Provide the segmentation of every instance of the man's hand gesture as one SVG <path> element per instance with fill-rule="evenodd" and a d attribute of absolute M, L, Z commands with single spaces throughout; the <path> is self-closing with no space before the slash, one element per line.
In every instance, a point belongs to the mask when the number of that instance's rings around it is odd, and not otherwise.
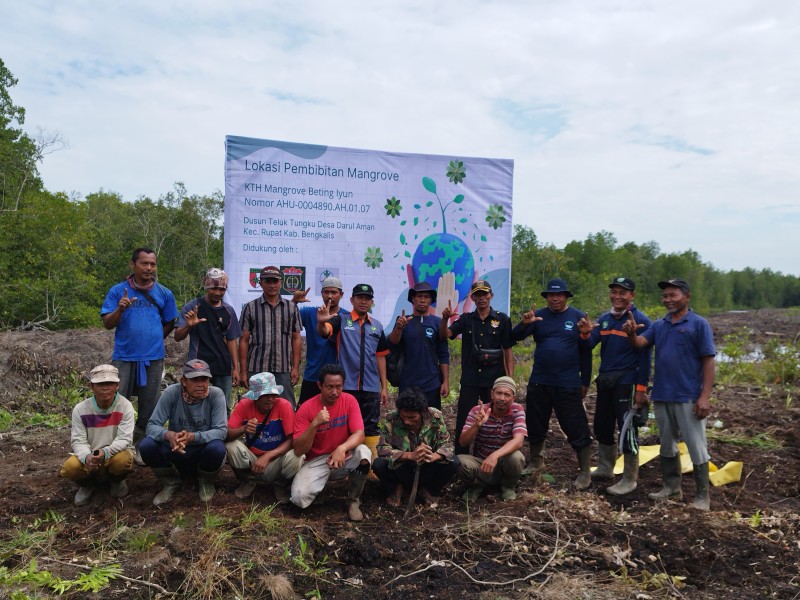
<path fill-rule="evenodd" d="M 328 322 L 337 314 L 335 313 L 331 314 L 330 309 L 330 301 L 327 301 L 324 305 L 319 307 L 317 315 L 317 321 L 324 323 Z"/>
<path fill-rule="evenodd" d="M 533 323 L 537 321 L 542 321 L 543 319 L 542 317 L 536 316 L 536 306 L 535 303 L 530 310 L 523 313 L 522 318 L 522 322 L 527 325 Z"/>
<path fill-rule="evenodd" d="M 592 323 L 592 322 L 587 312 L 578 322 L 577 325 L 580 334 L 587 336 L 591 334 L 594 328 L 600 327 L 600 323 Z"/>
<path fill-rule="evenodd" d="M 330 421 L 330 415 L 327 408 L 323 407 L 317 414 L 312 421 L 311 426 L 317 427 Z"/>
<path fill-rule="evenodd" d="M 475 422 L 478 427 L 482 426 L 488 419 L 491 409 L 489 405 L 484 405 L 480 400 L 478 404 L 478 409 L 475 415 Z"/>
<path fill-rule="evenodd" d="M 291 301 L 297 304 L 301 303 L 310 302 L 310 301 L 307 297 L 308 293 L 310 292 L 311 288 L 307 288 L 306 290 L 296 290 L 293 294 Z"/>
<path fill-rule="evenodd" d="M 400 316 L 397 317 L 395 325 L 395 330 L 401 330 L 405 328 L 410 320 L 410 317 L 406 317 L 405 313 L 405 309 L 403 309 Z"/>
<path fill-rule="evenodd" d="M 131 306 L 133 302 L 137 301 L 137 297 L 135 296 L 131 298 L 128 297 L 128 290 L 129 289 L 125 288 L 123 294 L 118 303 L 118 309 L 122 312 Z"/>
<path fill-rule="evenodd" d="M 635 336 L 638 330 L 644 327 L 644 324 L 637 324 L 633 315 L 631 311 L 628 311 L 628 319 L 622 326 L 622 330 L 629 336 Z"/>
<path fill-rule="evenodd" d="M 206 318 L 198 318 L 197 313 L 197 308 L 187 311 L 185 317 L 186 325 L 190 327 L 194 327 L 200 323 L 208 321 Z"/>

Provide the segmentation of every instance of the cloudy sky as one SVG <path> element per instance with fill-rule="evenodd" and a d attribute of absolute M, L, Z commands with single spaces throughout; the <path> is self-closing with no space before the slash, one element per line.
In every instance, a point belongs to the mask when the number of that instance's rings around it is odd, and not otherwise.
<path fill-rule="evenodd" d="M 725 270 L 751 266 L 800 275 L 800 3 L 730 0 L 713 2 L 592 0 L 341 2 L 210 2 L 6 1 L 0 5 L 0 57 L 20 82 L 11 92 L 14 101 L 27 109 L 26 130 L 35 135 L 38 127 L 62 133 L 70 147 L 48 156 L 41 170 L 47 188 L 83 196 L 103 188 L 132 200 L 143 194 L 156 199 L 182 180 L 191 193 L 206 194 L 224 187 L 224 137 L 229 134 L 354 148 L 515 159 L 514 222 L 531 226 L 541 241 L 559 246 L 601 230 L 611 231 L 620 243 L 656 241 L 663 251 L 696 250 L 705 261 Z"/>

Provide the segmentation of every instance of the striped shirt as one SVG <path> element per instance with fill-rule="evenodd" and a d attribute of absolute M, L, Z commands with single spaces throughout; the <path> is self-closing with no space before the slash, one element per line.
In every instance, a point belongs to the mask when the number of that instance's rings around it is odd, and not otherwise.
<path fill-rule="evenodd" d="M 485 423 L 479 429 L 474 439 L 472 455 L 484 459 L 500 448 L 516 434 L 527 436 L 526 418 L 523 407 L 517 403 L 512 403 L 507 413 L 503 417 L 497 418 L 490 413 Z M 475 416 L 481 405 L 477 405 L 470 410 L 462 432 L 469 430 L 475 422 Z"/>
<path fill-rule="evenodd" d="M 292 335 L 301 331 L 301 322 L 297 306 L 282 297 L 276 306 L 272 306 L 263 295 L 245 305 L 240 318 L 241 331 L 250 331 L 250 336 L 247 355 L 247 373 L 259 373 L 267 371 L 274 373 L 285 373 L 291 371 L 292 359 Z"/>
<path fill-rule="evenodd" d="M 102 449 L 106 460 L 115 454 L 132 446 L 135 415 L 132 404 L 124 397 L 117 393 L 114 400 L 108 409 L 100 409 L 93 395 L 75 406 L 72 413 L 71 444 L 73 452 L 82 463 L 86 463 L 86 459 L 94 450 Z"/>

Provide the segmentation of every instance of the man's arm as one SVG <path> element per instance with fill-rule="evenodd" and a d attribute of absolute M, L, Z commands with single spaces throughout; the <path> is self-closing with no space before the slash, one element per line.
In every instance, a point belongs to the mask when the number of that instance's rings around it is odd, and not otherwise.
<path fill-rule="evenodd" d="M 512 348 L 505 348 L 503 351 L 503 355 L 505 371 L 506 375 L 513 378 L 514 374 L 514 359 L 513 352 Z"/>
<path fill-rule="evenodd" d="M 102 313 L 101 317 L 105 328 L 110 330 L 118 326 L 124 312 L 128 308 L 137 300 L 137 296 L 129 297 L 127 286 L 112 311 L 111 308 L 114 304 L 113 298 L 116 294 L 112 295 L 114 289 L 110 290 L 108 295 L 105 300 L 101 311 L 104 309 L 109 312 Z"/>
<path fill-rule="evenodd" d="M 175 326 L 175 322 L 174 320 L 166 323 L 162 323 L 163 333 L 163 338 L 165 338 L 166 339 L 173 330 Z"/>
<path fill-rule="evenodd" d="M 517 433 L 512 435 L 511 439 L 498 449 L 485 458 L 481 466 L 481 472 L 488 474 L 493 472 L 499 460 L 503 457 L 521 449 L 522 447 L 525 436 L 521 433 Z"/>
<path fill-rule="evenodd" d="M 484 406 L 480 400 L 476 408 L 471 409 L 459 438 L 459 444 L 464 447 L 469 447 L 473 442 L 480 428 L 487 420 L 491 409 L 488 405 Z"/>
<path fill-rule="evenodd" d="M 378 355 L 376 358 L 378 372 L 381 388 L 380 395 L 381 403 L 384 407 L 388 402 L 388 387 L 386 363 L 386 355 Z"/>
<path fill-rule="evenodd" d="M 301 334 L 296 331 L 291 333 L 292 361 L 290 376 L 291 382 L 293 386 L 296 385 L 300 377 L 300 364 L 302 348 Z"/>
<path fill-rule="evenodd" d="M 249 347 L 250 331 L 248 330 L 244 330 L 238 344 L 239 361 L 240 371 L 240 380 L 243 385 L 248 385 L 247 360 L 247 356 Z"/>
<path fill-rule="evenodd" d="M 710 398 L 714 382 L 714 355 L 702 356 L 702 389 L 693 410 L 695 415 L 698 419 L 702 419 L 708 416 L 711 408 L 710 403 Z"/>
<path fill-rule="evenodd" d="M 231 357 L 232 365 L 231 371 L 232 381 L 232 385 L 236 386 L 240 384 L 240 376 L 239 347 L 239 338 L 231 340 L 226 340 L 226 344 Z"/>

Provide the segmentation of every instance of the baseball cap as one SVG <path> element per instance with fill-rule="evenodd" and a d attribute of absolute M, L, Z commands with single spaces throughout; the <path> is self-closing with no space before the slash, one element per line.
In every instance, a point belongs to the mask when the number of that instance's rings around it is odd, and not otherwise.
<path fill-rule="evenodd" d="M 200 359 L 192 359 L 183 364 L 182 375 L 188 379 L 200 377 L 206 377 L 211 378 L 210 368 L 207 362 Z"/>
<path fill-rule="evenodd" d="M 631 291 L 635 291 L 635 285 L 634 281 L 628 278 L 620 276 L 613 279 L 611 283 L 609 284 L 608 288 L 616 287 L 620 287 L 627 290 Z"/>
<path fill-rule="evenodd" d="M 500 387 L 504 387 L 509 388 L 516 394 L 517 390 L 517 385 L 514 379 L 508 376 L 501 376 L 495 380 L 492 389 Z"/>
<path fill-rule="evenodd" d="M 666 281 L 661 281 L 657 284 L 659 288 L 663 290 L 668 287 L 674 287 L 679 289 L 686 294 L 690 292 L 689 284 L 683 279 L 678 278 L 674 278 Z"/>
<path fill-rule="evenodd" d="M 269 279 L 282 279 L 281 273 L 277 267 L 273 266 L 265 266 L 261 271 L 259 276 L 260 280 Z"/>
<path fill-rule="evenodd" d="M 488 281 L 481 279 L 475 281 L 472 285 L 470 290 L 470 294 L 477 292 L 484 292 L 491 293 L 492 291 L 491 285 Z"/>
<path fill-rule="evenodd" d="M 322 280 L 321 285 L 321 290 L 332 287 L 343 291 L 342 281 L 338 278 L 333 276 L 329 276 Z"/>
<path fill-rule="evenodd" d="M 90 382 L 94 384 L 109 382 L 120 382 L 119 373 L 118 369 L 112 365 L 108 364 L 102 364 L 97 366 L 90 371 Z"/>
<path fill-rule="evenodd" d="M 284 391 L 284 387 L 276 384 L 275 376 L 269 372 L 264 372 L 251 376 L 248 383 L 249 391 L 241 396 L 252 400 L 256 400 L 263 395 L 279 395 Z"/>
<path fill-rule="evenodd" d="M 355 286 L 352 292 L 352 296 L 362 295 L 366 295 L 370 297 L 374 297 L 374 291 L 371 285 L 362 283 Z"/>
<path fill-rule="evenodd" d="M 425 282 L 418 282 L 414 287 L 409 290 L 407 298 L 409 302 L 413 302 L 413 298 L 416 293 L 423 292 L 427 293 L 431 295 L 431 302 L 435 304 L 437 297 L 437 291 L 433 289 L 429 283 Z"/>
<path fill-rule="evenodd" d="M 555 278 L 548 281 L 547 285 L 545 290 L 541 292 L 541 296 L 546 298 L 548 293 L 564 293 L 569 299 L 575 295 L 570 291 L 569 292 L 568 286 L 565 280 L 560 278 Z"/>

